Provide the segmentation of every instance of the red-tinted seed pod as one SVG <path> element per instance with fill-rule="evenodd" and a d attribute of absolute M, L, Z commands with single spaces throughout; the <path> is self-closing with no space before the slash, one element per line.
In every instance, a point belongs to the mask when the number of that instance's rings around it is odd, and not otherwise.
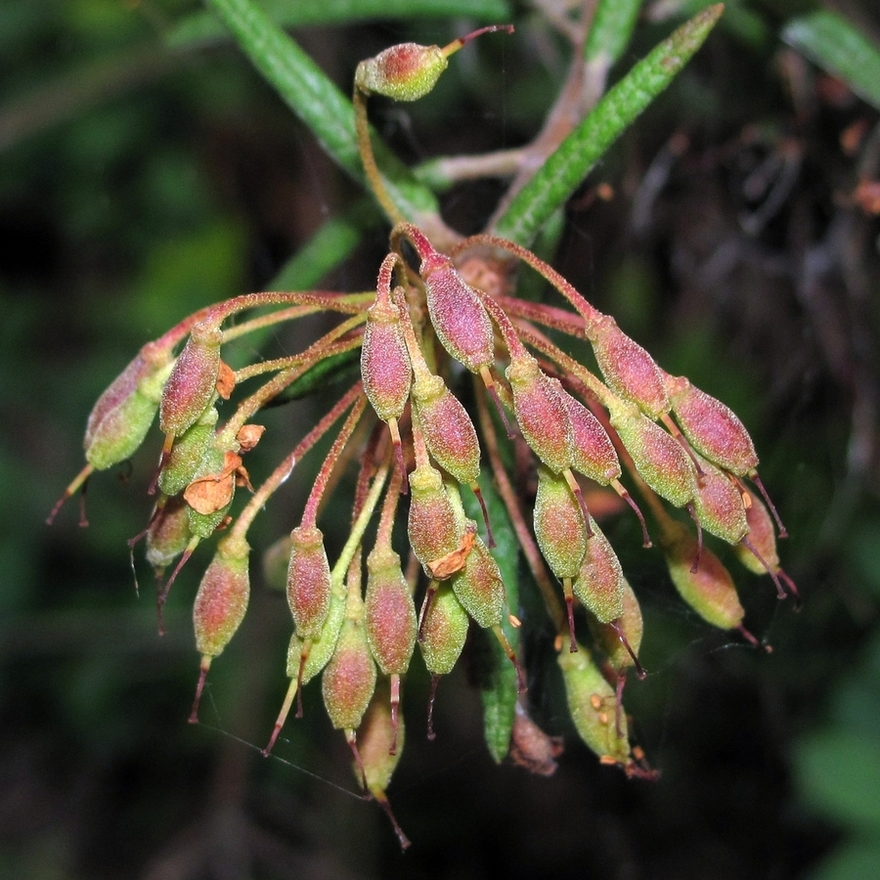
<path fill-rule="evenodd" d="M 349 593 L 346 614 L 333 656 L 325 668 L 322 677 L 322 693 L 326 710 L 333 726 L 351 732 L 359 726 L 375 689 L 377 675 L 375 663 L 369 649 L 363 617 L 363 605 L 359 595 L 355 593 Z"/>
<path fill-rule="evenodd" d="M 752 441 L 745 427 L 736 415 L 724 404 L 693 386 L 686 377 L 674 377 L 666 375 L 666 384 L 675 417 L 682 431 L 695 450 L 720 467 L 738 476 L 748 475 L 758 465 L 758 458 Z"/>
<path fill-rule="evenodd" d="M 412 388 L 412 397 L 423 433 L 426 445 L 434 460 L 458 482 L 468 485 L 475 483 L 480 473 L 480 447 L 475 429 L 467 412 L 459 400 L 450 391 L 441 377 L 430 374 L 417 376 Z"/>
<path fill-rule="evenodd" d="M 636 664 L 632 654 L 638 655 L 643 635 L 643 618 L 638 600 L 628 581 L 623 578 L 623 612 L 618 618 L 607 623 L 602 623 L 591 613 L 587 617 L 591 632 L 597 645 L 606 656 L 611 666 L 619 673 Z M 628 647 L 621 640 L 621 633 L 626 640 Z"/>
<path fill-rule="evenodd" d="M 562 389 L 561 396 L 572 427 L 571 468 L 602 485 L 607 485 L 621 475 L 621 466 L 612 442 L 599 421 L 586 407 Z"/>
<path fill-rule="evenodd" d="M 615 686 L 616 702 L 615 721 L 617 733 L 622 734 L 623 708 L 623 692 L 626 682 L 627 670 L 634 665 L 640 679 L 644 679 L 647 674 L 637 658 L 643 634 L 643 620 L 640 607 L 634 592 L 627 581 L 623 578 L 623 611 L 618 618 L 602 623 L 592 614 L 587 614 L 588 623 L 597 647 L 604 652 L 616 677 Z"/>
<path fill-rule="evenodd" d="M 433 718 L 433 709 L 437 686 L 441 676 L 451 672 L 463 649 L 467 636 L 469 621 L 467 613 L 461 605 L 447 581 L 439 584 L 433 599 L 423 610 L 419 631 L 419 644 L 427 670 L 431 673 L 431 684 L 428 707 L 427 734 L 429 739 L 434 739 Z"/>
<path fill-rule="evenodd" d="M 159 421 L 161 429 L 166 436 L 177 437 L 199 419 L 211 402 L 216 392 L 215 388 L 220 370 L 220 352 L 223 334 L 215 323 L 201 323 L 195 325 L 165 384 L 160 405 Z"/>
<path fill-rule="evenodd" d="M 443 675 L 451 672 L 460 655 L 466 641 L 468 626 L 468 615 L 448 583 L 441 583 L 422 623 L 419 644 L 428 671 L 434 675 Z"/>
<path fill-rule="evenodd" d="M 207 674 L 212 660 L 222 652 L 240 625 L 246 612 L 249 599 L 249 548 L 245 539 L 231 536 L 219 543 L 214 558 L 203 576 L 193 607 L 193 615 L 197 649 L 201 655 L 200 672 L 189 722 L 195 724 L 198 720 L 198 709 Z"/>
<path fill-rule="evenodd" d="M 391 302 L 386 292 L 380 290 L 374 303 L 368 311 L 361 353 L 361 370 L 365 392 L 380 420 L 400 419 L 409 397 L 412 375 L 412 370 L 398 308 Z"/>
<path fill-rule="evenodd" d="M 368 577 L 365 599 L 365 620 L 367 640 L 374 658 L 382 673 L 391 677 L 389 698 L 392 725 L 395 731 L 398 725 L 398 708 L 400 700 L 400 676 L 407 671 L 415 645 L 418 625 L 411 589 L 402 572 L 399 556 L 388 547 L 377 546 L 370 554 L 367 560 Z M 398 742 L 394 737 L 388 747 L 395 750 Z"/>
<path fill-rule="evenodd" d="M 365 618 L 367 639 L 373 655 L 381 671 L 386 675 L 406 673 L 415 645 L 417 626 L 417 619 L 411 589 L 402 572 L 400 556 L 388 548 L 376 547 L 367 558 L 368 577 L 365 598 Z"/>
<path fill-rule="evenodd" d="M 288 646 L 286 673 L 295 685 L 299 676 L 299 684 L 305 685 L 323 670 L 334 653 L 345 615 L 346 602 L 345 595 L 331 594 L 330 606 L 325 622 L 318 637 L 306 640 L 293 633 Z M 302 661 L 303 653 L 307 641 L 309 646 L 305 662 Z M 300 667 L 302 667 L 302 673 L 300 678 Z"/>
<path fill-rule="evenodd" d="M 156 572 L 157 577 L 161 576 L 165 568 L 185 551 L 192 536 L 189 524 L 187 506 L 181 497 L 168 499 L 162 507 L 157 510 L 150 522 L 146 532 L 146 559 Z"/>
<path fill-rule="evenodd" d="M 289 687 L 269 741 L 263 752 L 264 757 L 270 753 L 276 741 L 297 696 L 301 694 L 301 688 L 325 668 L 334 653 L 345 615 L 346 603 L 346 596 L 336 591 L 331 594 L 329 611 L 319 636 L 313 639 L 302 639 L 295 632 L 291 637 L 288 648 L 286 664 L 286 674 L 290 681 Z"/>
<path fill-rule="evenodd" d="M 558 654 L 557 659 L 562 672 L 570 714 L 580 736 L 587 746 L 598 755 L 602 763 L 618 764 L 628 768 L 632 763 L 628 735 L 626 716 L 622 713 L 617 724 L 617 700 L 615 692 L 604 678 L 587 650 L 582 647 L 576 652 L 564 650 Z"/>
<path fill-rule="evenodd" d="M 734 548 L 741 563 L 748 569 L 758 574 L 770 574 L 776 585 L 779 598 L 786 598 L 786 590 L 795 596 L 797 603 L 796 607 L 800 608 L 800 598 L 797 586 L 791 577 L 781 568 L 776 546 L 776 537 L 774 522 L 766 506 L 750 490 L 746 490 L 746 514 L 749 530 L 745 538 Z"/>
<path fill-rule="evenodd" d="M 735 551 L 741 563 L 751 572 L 762 575 L 769 571 L 778 574 L 780 570 L 780 561 L 777 550 L 775 529 L 773 521 L 766 507 L 753 492 L 748 491 L 749 504 L 746 508 L 746 515 L 749 528 L 748 533 L 748 542 L 760 556 L 760 560 L 752 550 L 741 544 L 736 546 Z"/>
<path fill-rule="evenodd" d="M 240 625 L 246 612 L 249 598 L 249 548 L 245 540 L 231 537 L 219 542 L 214 558 L 205 572 L 196 595 L 193 611 L 197 650 L 204 656 L 215 657 L 221 653 Z"/>
<path fill-rule="evenodd" d="M 129 458 L 140 446 L 156 414 L 164 385 L 171 370 L 173 361 L 169 350 L 154 343 L 146 344 L 127 367 L 101 395 L 89 415 L 84 440 L 86 459 L 95 470 L 103 470 Z"/>
<path fill-rule="evenodd" d="M 599 367 L 608 385 L 616 394 L 634 403 L 653 420 L 668 411 L 670 405 L 661 371 L 647 351 L 621 331 L 612 317 L 604 315 L 587 323 L 585 332 L 592 345 Z"/>
<path fill-rule="evenodd" d="M 450 582 L 457 599 L 477 625 L 483 628 L 497 627 L 501 622 L 506 596 L 505 588 L 498 565 L 483 541 L 477 536 L 464 564 L 464 568 L 452 577 Z M 477 525 L 470 520 L 469 528 L 474 531 Z"/>
<path fill-rule="evenodd" d="M 696 472 L 693 463 L 681 445 L 665 430 L 642 414 L 634 405 L 612 405 L 610 416 L 611 423 L 631 457 L 640 476 L 656 492 L 675 506 L 680 507 L 694 500 L 697 493 Z"/>
<path fill-rule="evenodd" d="M 447 67 L 449 61 L 439 46 L 425 46 L 413 43 L 403 43 L 386 49 L 373 58 L 361 61 L 355 70 L 355 86 L 366 94 L 378 94 L 400 101 L 414 101 L 429 93 L 434 87 L 439 77 Z"/>
<path fill-rule="evenodd" d="M 538 486 L 534 509 L 534 530 L 540 549 L 554 575 L 559 579 L 577 577 L 587 546 L 587 527 L 578 501 L 565 479 L 553 474 L 546 468 L 538 467 Z"/>
<path fill-rule="evenodd" d="M 477 291 L 465 283 L 447 257 L 435 251 L 422 259 L 420 274 L 424 281 L 430 320 L 438 339 L 449 354 L 461 363 L 472 373 L 478 373 L 492 365 L 495 359 L 493 326 Z"/>
<path fill-rule="evenodd" d="M 319 636 L 326 620 L 330 606 L 331 588 L 331 575 L 322 532 L 316 526 L 300 525 L 291 531 L 291 553 L 288 567 L 287 590 L 288 603 L 292 614 L 297 636 L 303 639 L 313 639 Z"/>
<path fill-rule="evenodd" d="M 505 373 L 512 390 L 515 417 L 526 442 L 543 464 L 556 474 L 572 465 L 572 427 L 562 396 L 561 387 L 543 372 L 535 359 L 529 355 L 513 358 Z"/>
<path fill-rule="evenodd" d="M 525 677 L 512 648 L 501 626 L 503 612 L 506 601 L 506 591 L 499 566 L 483 541 L 475 536 L 474 543 L 466 557 L 463 569 L 452 577 L 450 583 L 457 599 L 473 620 L 482 628 L 491 629 L 506 654 L 516 669 L 518 680 L 518 690 L 523 693 L 526 689 Z M 476 523 L 468 521 L 468 534 L 475 534 Z"/>
<path fill-rule="evenodd" d="M 697 554 L 697 540 L 683 524 L 676 522 L 664 529 L 662 544 L 671 578 L 682 598 L 707 622 L 724 630 L 741 628 L 744 612 L 739 600 L 733 580 L 728 571 L 715 554 L 704 547 L 700 553 L 696 571 L 692 570 Z"/>
<path fill-rule="evenodd" d="M 458 549 L 464 532 L 464 525 L 458 516 L 439 471 L 429 464 L 421 464 L 414 469 L 410 476 L 411 495 L 408 522 L 408 536 L 413 552 L 431 576 L 436 576 L 432 564 Z"/>
<path fill-rule="evenodd" d="M 166 495 L 173 496 L 183 491 L 195 477 L 204 458 L 207 447 L 214 435 L 214 428 L 220 415 L 213 406 L 205 410 L 201 417 L 178 438 L 167 457 L 162 463 L 158 478 L 158 487 Z"/>
<path fill-rule="evenodd" d="M 622 616 L 624 611 L 625 580 L 620 562 L 606 537 L 595 523 L 591 521 L 592 535 L 587 541 L 586 551 L 571 589 L 584 606 L 601 623 L 608 623 Z"/>
<path fill-rule="evenodd" d="M 380 681 L 359 728 L 357 738 L 361 761 L 361 767 L 355 761 L 355 771 L 358 778 L 363 774 L 367 789 L 388 816 L 402 849 L 406 849 L 410 843 L 395 819 L 385 792 L 399 761 L 404 741 L 405 731 L 403 719 L 393 719 L 390 706 L 389 689 L 386 682 Z"/>
<path fill-rule="evenodd" d="M 703 529 L 732 545 L 738 544 L 749 531 L 748 521 L 741 488 L 737 482 L 729 475 L 705 460 L 699 460 L 702 473 L 698 481 L 698 490 L 693 502 L 697 520 Z"/>

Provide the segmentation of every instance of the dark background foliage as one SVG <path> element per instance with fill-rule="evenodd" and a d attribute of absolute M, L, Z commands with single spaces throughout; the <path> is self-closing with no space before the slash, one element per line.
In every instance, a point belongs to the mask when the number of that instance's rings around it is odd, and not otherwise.
<path fill-rule="evenodd" d="M 0 874 L 5 877 L 70 878 L 528 877 L 705 878 L 864 877 L 878 851 L 880 530 L 878 432 L 878 220 L 852 203 L 858 179 L 879 177 L 877 112 L 775 39 L 776 30 L 797 8 L 782 0 L 749 7 L 768 30 L 766 41 L 719 28 L 688 69 L 612 150 L 570 205 L 555 264 L 674 373 L 682 372 L 735 408 L 756 437 L 764 477 L 792 533 L 780 555 L 805 596 L 801 614 L 776 601 L 767 579 L 739 577 L 749 628 L 775 649 L 765 655 L 711 630 L 681 606 L 656 554 L 641 550 L 629 522 L 607 524 L 646 611 L 645 680 L 627 688 L 639 741 L 663 776 L 651 785 L 600 766 L 570 731 L 549 657 L 534 646 L 529 698 L 545 729 L 567 742 L 555 776 L 542 779 L 512 765 L 494 766 L 482 742 L 479 702 L 466 663 L 440 687 L 435 744 L 424 741 L 426 681 L 416 670 L 407 685 L 408 747 L 389 794 L 414 847 L 403 858 L 376 805 L 358 801 L 343 738 L 329 729 L 314 685 L 306 695 L 306 719 L 290 723 L 273 760 L 258 755 L 283 693 L 288 613 L 282 596 L 257 584 L 248 622 L 214 669 L 198 728 L 185 724 L 197 668 L 188 615 L 199 566 L 183 574 L 168 605 L 168 636 L 157 637 L 151 575 L 137 560 L 138 597 L 125 541 L 143 528 L 155 443 L 125 468 L 93 479 L 88 496 L 89 530 L 79 529 L 75 500 L 49 529 L 44 517 L 81 462 L 80 436 L 91 403 L 144 342 L 203 304 L 264 286 L 326 218 L 360 196 L 230 43 L 173 53 L 160 36 L 189 2 L 9 1 L 0 6 L 0 359 L 2 370 L 0 474 Z M 566 71 L 566 52 L 557 36 L 522 7 L 517 36 L 460 58 L 432 97 L 408 108 L 377 103 L 376 125 L 407 160 L 520 145 L 533 136 Z M 467 26 L 438 21 L 405 27 L 387 22 L 297 31 L 302 45 L 345 90 L 357 60 L 406 37 L 441 43 Z M 462 232 L 479 230 L 502 189 L 486 182 L 447 193 L 444 214 Z M 371 287 L 386 233 L 378 228 L 324 286 L 354 290 Z M 670 29 L 645 21 L 622 64 L 625 69 Z M 880 45 L 877 4 L 865 1 L 843 11 Z M 291 499 L 266 516 L 264 545 L 295 522 Z M 853 155 L 840 142 L 862 125 L 867 139 Z M 593 198 L 599 182 L 613 186 L 611 201 Z"/>

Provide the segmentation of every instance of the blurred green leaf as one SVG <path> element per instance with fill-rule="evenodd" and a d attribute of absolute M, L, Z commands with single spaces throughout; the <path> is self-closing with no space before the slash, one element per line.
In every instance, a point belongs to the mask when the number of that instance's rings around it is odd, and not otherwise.
<path fill-rule="evenodd" d="M 601 0 L 597 7 L 584 49 L 584 57 L 588 62 L 601 61 L 610 66 L 620 59 L 629 42 L 637 21 L 642 0 Z"/>
<path fill-rule="evenodd" d="M 880 48 L 870 41 L 854 26 L 835 13 L 827 11 L 818 11 L 789 21 L 782 32 L 782 39 L 828 72 L 842 79 L 852 91 L 880 110 Z"/>
<path fill-rule="evenodd" d="M 801 785 L 809 801 L 842 824 L 856 828 L 880 830 L 880 737 L 869 737 L 841 728 L 832 728 L 804 741 L 798 751 L 798 762 Z"/>
<path fill-rule="evenodd" d="M 814 871 L 809 874 L 809 880 L 864 880 L 877 875 L 877 867 L 880 863 L 880 840 L 850 841 L 838 848 Z"/>
<path fill-rule="evenodd" d="M 527 246 L 556 209 L 566 201 L 603 154 L 668 85 L 702 44 L 723 12 L 723 5 L 716 4 L 697 15 L 660 44 L 631 70 L 629 74 L 614 87 L 548 158 L 540 169 L 512 200 L 492 231 L 501 236 Z"/>
<path fill-rule="evenodd" d="M 847 548 L 847 557 L 854 570 L 856 576 L 855 582 L 859 585 L 868 589 L 875 596 L 880 597 L 880 521 L 874 518 L 868 518 L 853 529 Z"/>

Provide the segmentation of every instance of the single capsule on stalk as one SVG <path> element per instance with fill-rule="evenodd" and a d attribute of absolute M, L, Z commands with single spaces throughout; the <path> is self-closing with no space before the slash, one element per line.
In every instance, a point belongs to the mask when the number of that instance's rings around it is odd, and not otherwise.
<path fill-rule="evenodd" d="M 167 437 L 176 438 L 197 421 L 210 404 L 216 392 L 216 385 L 220 371 L 220 352 L 223 334 L 219 326 L 212 322 L 202 322 L 193 327 L 189 337 L 168 378 L 163 390 L 159 414 L 160 428 Z"/>
<path fill-rule="evenodd" d="M 249 570 L 249 557 L 250 549 L 246 541 L 231 534 L 219 543 L 213 559 L 204 574 L 197 593 L 193 608 L 193 616 L 197 649 L 201 656 L 200 676 L 190 719 L 191 724 L 197 722 L 198 707 L 206 676 L 212 660 L 222 652 L 240 625 L 246 613 L 250 593 Z"/>

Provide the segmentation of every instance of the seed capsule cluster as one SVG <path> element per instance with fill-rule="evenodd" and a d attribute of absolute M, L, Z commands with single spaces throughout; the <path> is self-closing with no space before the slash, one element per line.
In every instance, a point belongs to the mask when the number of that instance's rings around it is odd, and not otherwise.
<path fill-rule="evenodd" d="M 703 544 L 703 531 L 730 545 L 749 570 L 771 575 L 781 598 L 797 589 L 780 566 L 775 537 L 785 532 L 756 474 L 758 459 L 746 428 L 727 406 L 658 366 L 650 355 L 536 255 L 506 240 L 478 234 L 443 252 L 414 223 L 396 224 L 373 291 L 363 294 L 317 292 L 249 294 L 200 311 L 146 346 L 99 399 L 88 421 L 85 441 L 87 466 L 67 490 L 69 496 L 92 471 L 112 467 L 135 453 L 157 415 L 164 442 L 153 482 L 155 509 L 142 536 L 159 584 L 159 610 L 175 577 L 200 542 L 220 536 L 194 601 L 194 625 L 201 662 L 193 719 L 211 662 L 220 655 L 244 619 L 250 595 L 248 531 L 257 516 L 319 440 L 334 438 L 312 482 L 301 516 L 287 537 L 286 595 L 292 620 L 286 667 L 289 689 L 265 750 L 270 752 L 304 686 L 319 674 L 326 713 L 350 744 L 359 783 L 387 810 L 402 845 L 409 844 L 393 817 L 385 792 L 404 745 L 402 688 L 416 652 L 431 678 L 427 735 L 434 737 L 431 710 L 439 678 L 454 670 L 473 626 L 491 631 L 515 671 L 521 725 L 528 725 L 527 670 L 507 623 L 540 631 L 548 624 L 510 606 L 504 572 L 516 568 L 497 554 L 485 493 L 491 492 L 505 520 L 493 524 L 518 539 L 552 626 L 574 729 L 604 763 L 620 765 L 628 774 L 651 776 L 640 749 L 632 744 L 622 696 L 629 668 L 645 677 L 638 655 L 644 629 L 639 601 L 613 548 L 587 506 L 591 493 L 612 487 L 634 511 L 651 546 L 646 520 L 623 481 L 634 487 L 652 515 L 672 582 L 689 605 L 709 623 L 757 643 L 747 629 L 732 577 L 716 552 Z M 337 359 L 359 351 L 360 375 L 254 489 L 244 463 L 264 431 L 250 420 L 270 403 L 315 386 Z M 224 348 L 250 331 L 320 310 L 339 316 L 339 323 L 299 353 L 233 370 L 224 362 Z M 409 100 L 429 89 L 446 64 L 447 50 L 404 45 L 358 67 L 357 88 Z M 522 262 L 545 277 L 571 307 L 562 321 L 559 308 L 518 300 L 504 282 L 487 292 L 470 279 L 491 274 L 486 253 Z M 341 471 L 355 459 L 360 465 L 343 549 L 329 556 L 320 524 L 322 505 Z M 544 327 L 570 332 L 592 345 L 596 368 L 576 362 L 544 333 Z M 467 515 L 472 492 L 483 516 Z"/>

